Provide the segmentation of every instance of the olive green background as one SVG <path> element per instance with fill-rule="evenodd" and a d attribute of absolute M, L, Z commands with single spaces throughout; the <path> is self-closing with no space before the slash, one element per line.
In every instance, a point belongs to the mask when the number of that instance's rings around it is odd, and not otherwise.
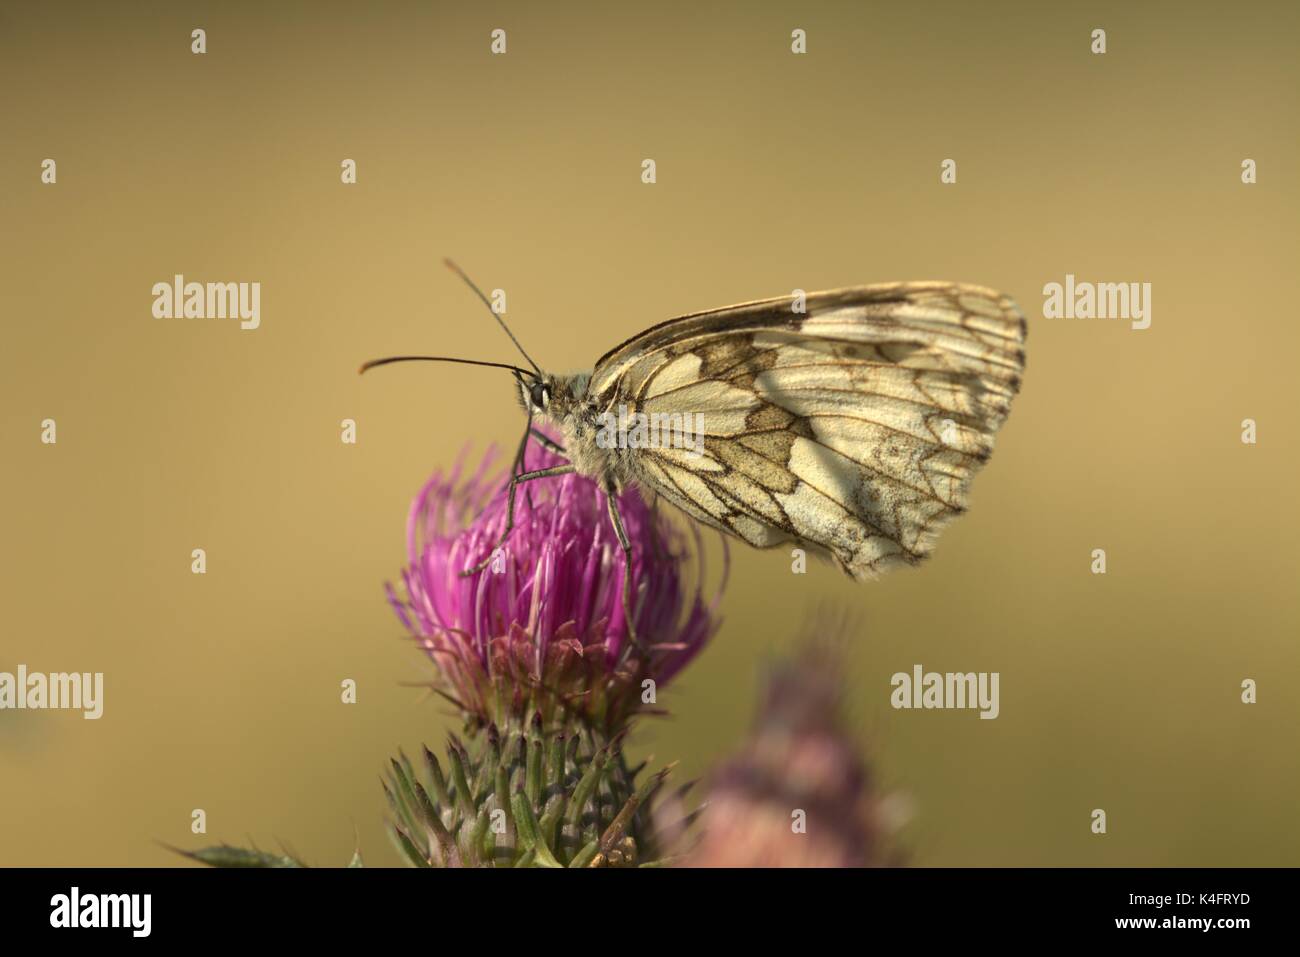
<path fill-rule="evenodd" d="M 4 324 L 0 368 L 0 670 L 104 671 L 105 714 L 0 711 L 0 864 L 178 864 L 159 843 L 284 842 L 316 864 L 343 864 L 357 841 L 369 864 L 397 862 L 382 832 L 381 768 L 395 748 L 439 743 L 452 721 L 418 686 L 430 672 L 385 605 L 380 585 L 401 567 L 408 499 L 462 447 L 514 442 L 521 422 L 508 377 L 488 370 L 411 365 L 357 378 L 360 360 L 410 350 L 514 361 L 510 344 L 439 259 L 450 254 L 487 288 L 506 288 L 515 332 L 546 368 L 576 370 L 637 330 L 675 314 L 802 289 L 901 279 L 964 279 L 1009 291 L 1031 317 L 1026 382 L 966 516 L 947 531 L 930 565 L 857 586 L 826 564 L 792 576 L 788 553 L 735 549 L 721 635 L 663 696 L 673 716 L 641 727 L 631 748 L 697 776 L 734 746 L 750 721 L 762 663 L 792 645 L 813 610 L 829 602 L 857 616 L 848 669 L 853 723 L 884 787 L 905 794 L 914 814 L 901 839 L 917 864 L 1300 865 L 1296 453 L 1298 12 L 1293 4 L 646 3 L 634 5 L 249 3 L 0 5 L 0 309 Z M 889 676 L 918 664 L 937 671 L 999 671 L 1002 716 L 891 710 Z M 194 280 L 262 282 L 262 326 L 151 318 L 151 286 L 179 272 Z M 1094 282 L 1152 282 L 1153 325 L 1042 319 L 1042 286 L 1069 273 Z M 340 419 L 358 420 L 358 445 L 340 443 Z M 508 54 L 489 54 L 489 32 L 507 29 Z M 1108 811 L 1109 834 L 1090 834 L 1091 809 Z M 39 443 L 43 418 L 58 420 L 58 445 Z M 1107 29 L 1109 53 L 1089 52 L 1092 28 Z M 807 30 L 809 53 L 790 54 L 791 29 Z M 43 158 L 58 160 L 57 185 L 39 183 Z M 343 678 L 359 682 L 357 705 L 339 703 Z M 1092 549 L 1107 549 L 1109 573 L 1090 574 Z M 208 835 L 190 834 L 191 809 L 207 811 Z M 1260 423 L 1257 446 L 1239 441 L 1245 417 Z M 939 184 L 943 159 L 958 161 L 958 184 Z M 358 161 L 358 184 L 340 184 L 342 159 Z M 1259 704 L 1238 700 L 1246 677 L 1259 681 Z M 190 574 L 194 547 L 207 549 L 208 574 Z M 1245 157 L 1258 161 L 1258 185 L 1239 182 Z M 190 54 L 193 28 L 207 30 L 207 55 Z M 657 160 L 658 183 L 640 183 L 642 159 Z"/>

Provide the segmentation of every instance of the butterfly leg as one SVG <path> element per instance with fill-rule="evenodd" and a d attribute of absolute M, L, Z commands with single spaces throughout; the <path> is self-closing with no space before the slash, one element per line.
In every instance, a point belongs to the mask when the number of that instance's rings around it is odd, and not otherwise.
<path fill-rule="evenodd" d="M 656 560 L 664 560 L 668 557 L 658 534 L 651 536 L 651 542 Z M 651 524 L 655 529 L 659 528 L 659 517 L 658 508 L 659 498 L 658 494 L 654 494 L 651 499 L 650 503 L 651 515 Z"/>
<path fill-rule="evenodd" d="M 502 534 L 495 545 L 484 559 L 473 567 L 464 570 L 460 573 L 461 577 L 467 577 L 480 572 L 490 564 L 497 551 L 503 546 L 513 529 L 516 489 L 519 484 L 543 478 L 569 474 L 575 472 L 575 466 L 570 463 L 553 467 L 526 472 L 512 476 L 508 487 L 506 521 Z"/>
<path fill-rule="evenodd" d="M 527 410 L 527 420 L 526 427 L 518 446 L 510 471 L 511 479 L 525 471 L 524 464 L 528 438 L 533 431 L 532 423 L 533 419 L 533 413 L 531 407 Z M 531 495 L 531 486 L 524 491 L 530 510 L 534 507 Z M 517 374 L 516 378 L 523 382 Z"/>
<path fill-rule="evenodd" d="M 562 455 L 566 454 L 564 447 L 553 440 L 538 429 L 530 427 L 530 432 L 540 445 L 554 453 Z"/>
<path fill-rule="evenodd" d="M 525 431 L 517 447 L 510 473 L 512 477 L 517 474 L 522 474 L 524 458 L 529 435 L 533 430 L 531 425 L 533 417 L 531 409 L 527 412 L 527 423 Z"/>
<path fill-rule="evenodd" d="M 624 577 L 622 596 L 622 602 L 629 643 L 648 659 L 648 650 L 640 641 L 635 630 L 631 606 L 633 585 L 632 574 L 632 547 L 617 507 L 617 492 L 610 486 L 606 491 L 608 512 L 610 519 L 624 556 Z"/>

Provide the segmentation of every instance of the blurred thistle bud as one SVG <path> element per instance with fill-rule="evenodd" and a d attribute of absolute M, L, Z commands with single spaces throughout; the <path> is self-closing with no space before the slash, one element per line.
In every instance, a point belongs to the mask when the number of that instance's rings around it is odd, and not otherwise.
<path fill-rule="evenodd" d="M 899 864 L 888 847 L 900 821 L 898 800 L 877 794 L 857 740 L 843 729 L 843 657 L 827 641 L 805 642 L 795 657 L 775 664 L 768 674 L 757 720 L 743 748 L 712 774 L 698 842 L 679 862 L 688 867 L 855 867 Z"/>

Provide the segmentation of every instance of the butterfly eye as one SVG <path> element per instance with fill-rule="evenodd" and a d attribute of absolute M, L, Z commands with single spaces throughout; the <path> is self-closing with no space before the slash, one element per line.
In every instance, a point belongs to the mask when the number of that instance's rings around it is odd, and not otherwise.
<path fill-rule="evenodd" d="M 536 408 L 544 409 L 549 405 L 550 391 L 549 386 L 543 383 L 534 383 L 531 388 L 531 402 Z"/>

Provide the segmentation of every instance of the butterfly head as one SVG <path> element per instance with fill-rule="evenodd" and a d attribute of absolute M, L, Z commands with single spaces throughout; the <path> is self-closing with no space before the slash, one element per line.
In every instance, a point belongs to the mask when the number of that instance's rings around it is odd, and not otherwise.
<path fill-rule="evenodd" d="M 518 379 L 522 402 L 525 411 L 539 417 L 547 417 L 554 391 L 554 385 L 552 377 L 545 375 L 527 378 L 521 375 Z"/>
<path fill-rule="evenodd" d="M 587 376 L 581 375 L 553 375 L 544 373 L 536 376 L 517 376 L 522 409 L 534 417 L 559 422 L 572 412 L 583 402 Z"/>

